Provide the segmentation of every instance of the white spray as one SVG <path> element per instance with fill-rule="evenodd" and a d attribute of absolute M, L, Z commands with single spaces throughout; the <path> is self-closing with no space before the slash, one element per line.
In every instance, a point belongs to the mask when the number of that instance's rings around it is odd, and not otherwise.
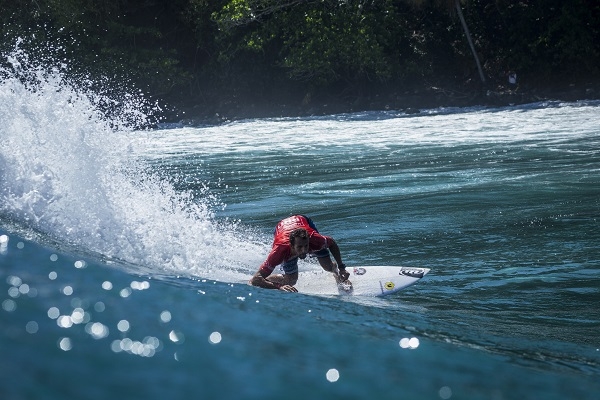
<path fill-rule="evenodd" d="M 0 222 L 10 220 L 27 229 L 38 232 L 54 241 L 103 258 L 123 261 L 127 264 L 162 273 L 190 275 L 232 282 L 245 279 L 265 252 L 265 246 L 250 238 L 247 229 L 235 224 L 218 221 L 212 211 L 219 202 L 206 188 L 200 198 L 177 191 L 168 183 L 149 172 L 149 167 L 130 153 L 130 144 L 135 133 L 129 126 L 138 124 L 143 118 L 139 96 L 127 96 L 129 103 L 119 104 L 120 114 L 109 118 L 99 110 L 98 103 L 114 101 L 88 89 L 67 82 L 64 67 L 30 66 L 26 52 L 19 50 L 18 45 L 11 54 L 3 57 L 11 67 L 0 69 Z"/>

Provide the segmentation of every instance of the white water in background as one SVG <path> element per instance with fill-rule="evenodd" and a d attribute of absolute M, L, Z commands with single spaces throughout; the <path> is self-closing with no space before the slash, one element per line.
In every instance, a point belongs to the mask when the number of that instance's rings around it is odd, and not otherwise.
<path fill-rule="evenodd" d="M 323 153 L 319 146 L 326 146 L 329 151 L 347 153 L 349 157 L 355 156 L 351 151 L 352 147 L 367 148 L 386 148 L 401 146 L 453 145 L 463 143 L 479 143 L 486 145 L 497 143 L 519 143 L 524 146 L 535 145 L 537 141 L 552 142 L 559 146 L 562 141 L 571 140 L 581 134 L 588 134 L 596 129 L 598 121 L 597 108 L 589 102 L 575 103 L 552 103 L 531 104 L 528 109 L 511 107 L 500 109 L 477 109 L 448 110 L 440 109 L 425 111 L 419 116 L 393 112 L 373 112 L 337 115 L 327 117 L 248 120 L 225 125 L 199 129 L 189 128 L 151 132 L 144 135 L 136 142 L 136 148 L 147 157 L 167 157 L 171 155 L 265 152 L 270 152 Z M 561 127 L 557 130 L 557 119 L 561 119 Z M 564 110 L 565 106 L 571 108 L 567 115 Z"/>
<path fill-rule="evenodd" d="M 16 51 L 8 58 L 14 69 L 0 71 L 4 78 L 0 85 L 0 216 L 11 221 L 26 235 L 40 234 L 48 240 L 109 260 L 114 260 L 153 270 L 188 274 L 229 281 L 247 278 L 247 270 L 240 274 L 237 270 L 246 253 L 256 254 L 258 245 L 248 232 L 241 232 L 235 223 L 215 221 L 214 210 L 222 206 L 216 198 L 206 191 L 200 198 L 193 198 L 192 193 L 176 192 L 170 184 L 155 177 L 132 151 L 131 144 L 137 134 L 127 127 L 129 117 L 139 118 L 135 97 L 120 120 L 108 120 L 98 110 L 93 98 L 98 95 L 88 90 L 76 88 L 66 82 L 60 69 L 28 68 L 26 55 Z"/>

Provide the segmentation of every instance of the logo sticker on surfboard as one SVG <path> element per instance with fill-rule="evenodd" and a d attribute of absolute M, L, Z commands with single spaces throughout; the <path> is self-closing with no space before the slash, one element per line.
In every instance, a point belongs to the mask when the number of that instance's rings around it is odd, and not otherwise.
<path fill-rule="evenodd" d="M 399 275 L 402 275 L 420 279 L 424 276 L 425 272 L 423 269 L 417 268 L 408 268 L 404 269 L 404 267 L 399 273 Z"/>
<path fill-rule="evenodd" d="M 366 269 L 364 268 L 360 268 L 360 267 L 358 268 L 354 268 L 354 274 L 357 275 L 362 275 L 366 274 Z"/>
<path fill-rule="evenodd" d="M 389 281 L 384 284 L 385 289 L 389 290 L 393 290 L 395 286 L 396 285 L 392 282 Z"/>

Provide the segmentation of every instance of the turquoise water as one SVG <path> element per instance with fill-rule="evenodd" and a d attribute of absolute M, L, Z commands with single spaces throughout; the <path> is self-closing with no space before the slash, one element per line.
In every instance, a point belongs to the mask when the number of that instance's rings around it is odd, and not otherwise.
<path fill-rule="evenodd" d="M 409 116 L 395 112 L 377 112 L 296 119 L 247 120 L 219 126 L 141 131 L 126 129 L 119 119 L 106 121 L 89 98 L 50 75 L 33 92 L 8 73 L 0 91 L 0 345 L 4 356 L 0 366 L 0 399 L 212 398 L 489 399 L 596 399 L 600 390 L 600 223 L 600 102 L 544 103 L 497 109 L 436 109 Z M 432 268 L 431 273 L 415 285 L 387 298 L 320 297 L 257 289 L 244 284 L 268 252 L 275 223 L 292 212 L 311 215 L 320 231 L 336 238 L 348 265 L 403 265 Z M 300 269 L 318 268 L 313 261 L 300 263 Z"/>

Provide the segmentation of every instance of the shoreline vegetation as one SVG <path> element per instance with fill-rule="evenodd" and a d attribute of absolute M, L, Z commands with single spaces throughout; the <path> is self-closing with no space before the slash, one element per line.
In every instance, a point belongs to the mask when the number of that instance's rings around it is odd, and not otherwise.
<path fill-rule="evenodd" d="M 214 125 L 247 119 L 268 118 L 287 118 L 321 116 L 359 112 L 380 111 L 394 111 L 409 114 L 418 114 L 423 110 L 442 108 L 494 107 L 503 107 L 545 102 L 571 102 L 600 100 L 600 82 L 590 82 L 586 84 L 570 84 L 565 87 L 523 90 L 518 88 L 513 89 L 500 87 L 483 91 L 472 91 L 468 92 L 432 87 L 401 93 L 394 92 L 350 99 L 342 99 L 331 96 L 307 102 L 299 101 L 294 103 L 276 102 L 256 102 L 251 99 L 234 103 L 230 97 L 226 96 L 212 103 L 201 104 L 193 103 L 187 104 L 181 103 L 170 111 L 164 114 L 164 126 L 180 127 L 190 126 Z"/>
<path fill-rule="evenodd" d="M 159 122 L 185 125 L 215 124 L 250 118 L 311 116 L 356 112 L 392 110 L 409 113 L 440 107 L 503 106 L 550 101 L 594 100 L 600 98 L 600 3 L 596 0 L 498 0 L 493 2 L 478 0 L 116 0 L 107 2 L 72 0 L 44 0 L 28 1 L 0 0 L 0 54 L 0 64 L 7 72 L 16 69 L 6 56 L 18 48 L 31 55 L 26 62 L 68 62 L 67 80 L 89 79 L 104 93 L 140 92 L 162 109 L 151 117 Z"/>

